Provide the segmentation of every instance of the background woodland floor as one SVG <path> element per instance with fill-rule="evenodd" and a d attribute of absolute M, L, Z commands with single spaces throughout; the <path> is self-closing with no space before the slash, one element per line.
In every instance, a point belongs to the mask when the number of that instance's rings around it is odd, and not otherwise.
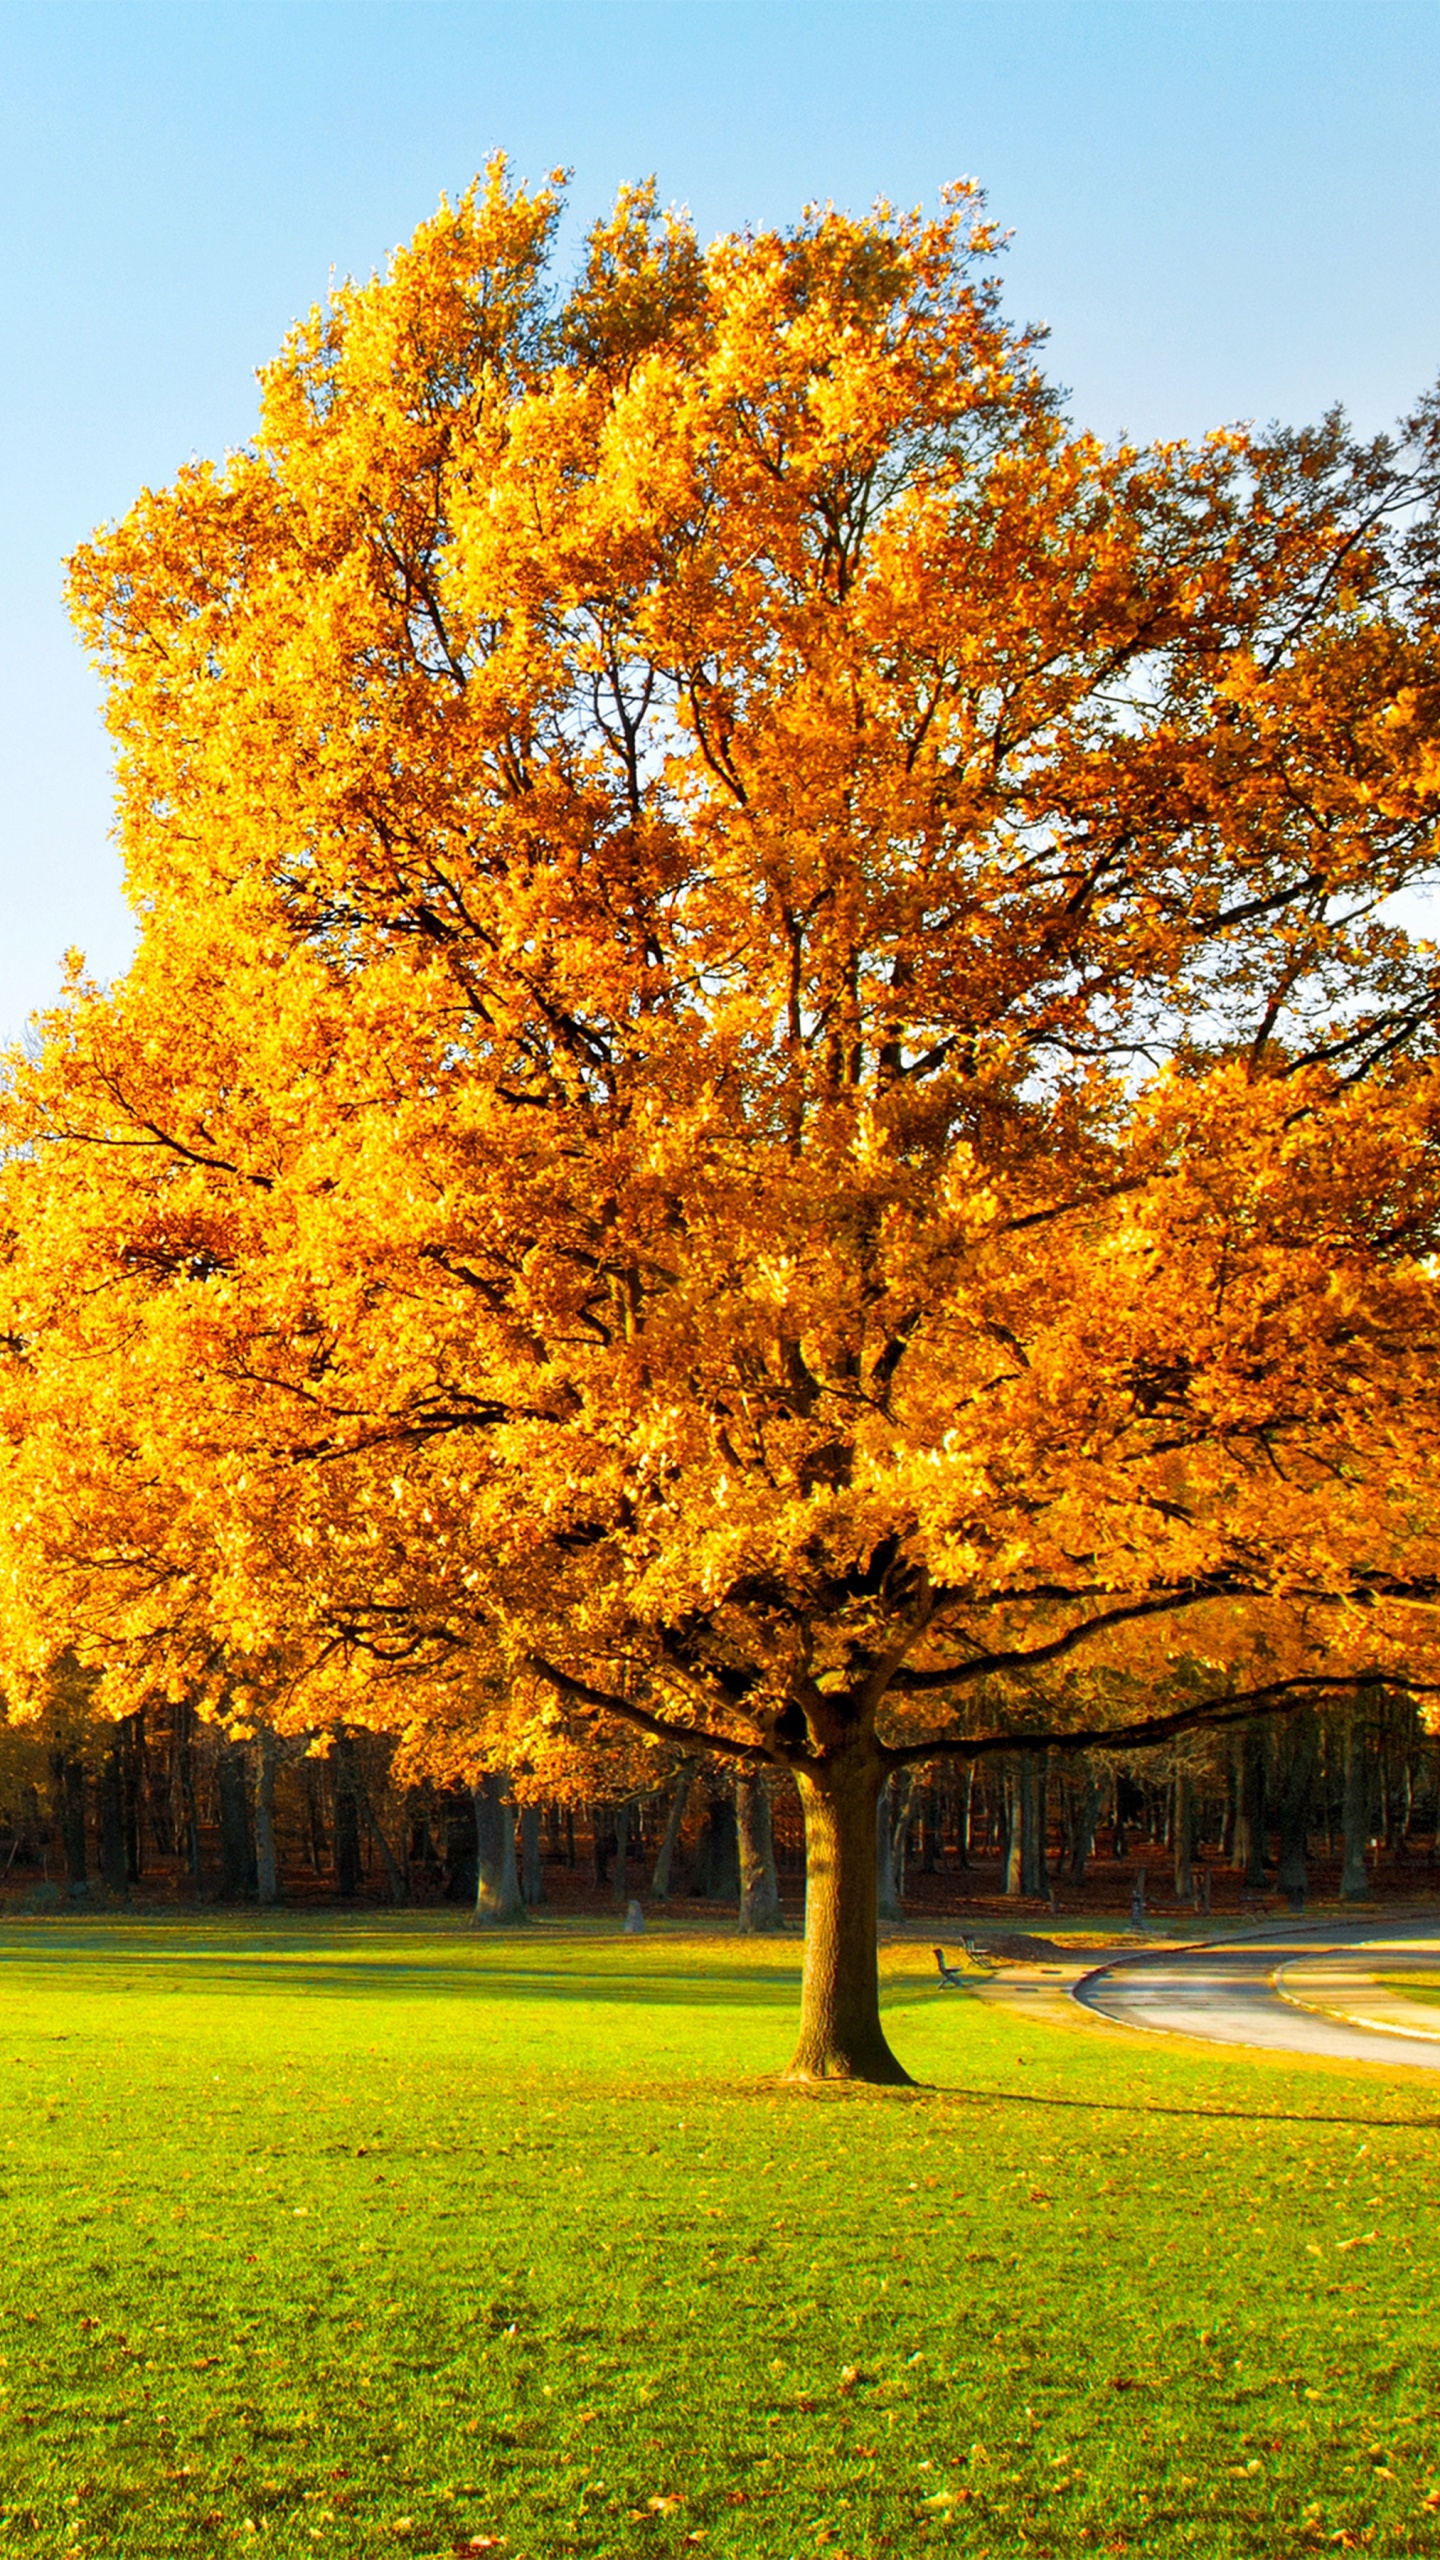
<path fill-rule="evenodd" d="M 1275 2555 L 1336 2547 L 1440 2555 L 1440 2345 L 1435 2332 L 1440 2085 L 1138 2038 L 1078 2018 L 1026 2019 L 964 1991 L 938 1992 L 923 1945 L 886 1951 L 890 2033 L 925 2090 L 810 2096 L 767 2085 L 794 2035 L 798 1946 L 547 1921 L 487 1939 L 438 1918 L 9 1921 L 0 1932 L 0 2384 L 0 2552 L 164 2555 L 239 2549 L 346 2560 L 504 2548 L 508 2560 L 704 2552 L 725 2560 L 918 2552 Z"/>

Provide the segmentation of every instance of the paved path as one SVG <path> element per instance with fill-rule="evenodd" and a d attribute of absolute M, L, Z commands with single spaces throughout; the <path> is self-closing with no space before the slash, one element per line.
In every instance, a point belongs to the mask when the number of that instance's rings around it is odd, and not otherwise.
<path fill-rule="evenodd" d="M 1199 2038 L 1440 2073 L 1440 2012 L 1377 1989 L 1373 1975 L 1440 1970 L 1440 1927 L 1432 1923 L 1381 1927 L 1372 1922 L 1329 1931 L 1289 1931 L 1230 1945 L 1123 1956 L 1077 1982 L 1072 1996 L 1094 2011 L 1119 2023 Z"/>

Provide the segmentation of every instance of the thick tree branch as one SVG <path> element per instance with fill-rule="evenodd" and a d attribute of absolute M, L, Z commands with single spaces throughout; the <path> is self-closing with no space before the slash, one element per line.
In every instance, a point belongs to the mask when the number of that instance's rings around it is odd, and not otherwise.
<path fill-rule="evenodd" d="M 1440 1684 L 1388 1672 L 1382 1675 L 1299 1675 L 1245 1692 L 1227 1692 L 1161 1717 L 1142 1718 L 1122 1726 L 1082 1728 L 1068 1731 L 1019 1726 L 1005 1733 L 971 1736 L 950 1734 L 899 1747 L 881 1747 L 885 1766 L 896 1769 L 939 1756 L 975 1759 L 1019 1751 L 1075 1752 L 1090 1749 L 1140 1749 L 1161 1743 L 1193 1730 L 1214 1729 L 1245 1721 L 1260 1713 L 1289 1712 L 1320 1695 L 1347 1696 L 1360 1686 L 1379 1685 L 1414 1696 L 1440 1694 Z"/>
<path fill-rule="evenodd" d="M 592 1713 L 609 1714 L 652 1736 L 689 1751 L 700 1748 L 718 1755 L 768 1762 L 775 1756 L 761 1744 L 741 1741 L 705 1728 L 674 1724 L 629 1700 L 579 1680 L 532 1652 L 525 1657 L 528 1668 L 554 1688 L 563 1699 Z"/>

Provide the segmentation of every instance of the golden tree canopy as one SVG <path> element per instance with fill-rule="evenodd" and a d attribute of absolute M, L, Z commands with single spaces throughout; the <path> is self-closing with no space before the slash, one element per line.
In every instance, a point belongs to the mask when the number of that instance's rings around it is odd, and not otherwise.
<path fill-rule="evenodd" d="M 340 290 L 268 367 L 254 443 L 140 503 L 73 563 L 75 610 L 106 671 L 140 956 L 115 990 L 75 988 L 10 1086 L 8 1645 L 37 1660 L 58 1623 L 119 1701 L 156 1679 L 263 1684 L 309 1721 L 329 1694 L 397 1723 L 508 1715 L 537 1749 L 556 1705 L 785 1762 L 807 1801 L 868 1803 L 895 1756 L 1073 1723 L 1081 1693 L 1123 1724 L 1183 1676 L 1205 1709 L 1370 1671 L 1426 1683 L 1439 1581 L 1432 1507 L 1437 1186 L 1434 959 L 1387 903 L 1433 872 L 1440 797 L 1431 413 L 1399 444 L 1356 449 L 1342 424 L 1139 451 L 1078 434 L 998 300 L 994 236 L 971 189 L 951 190 L 938 217 L 807 213 L 791 231 L 698 244 L 640 188 L 597 228 L 570 293 L 550 287 L 557 195 L 515 188 L 499 164 L 367 285 Z"/>

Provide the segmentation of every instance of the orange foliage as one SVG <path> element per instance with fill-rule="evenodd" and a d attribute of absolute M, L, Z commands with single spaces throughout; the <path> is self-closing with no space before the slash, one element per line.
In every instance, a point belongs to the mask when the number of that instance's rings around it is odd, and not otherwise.
<path fill-rule="evenodd" d="M 1414 452 L 1353 449 L 1342 428 L 1133 451 L 1071 432 L 1027 338 L 1004 324 L 981 204 L 956 188 L 938 216 L 808 214 L 792 231 L 698 245 L 638 189 L 596 231 L 569 299 L 548 298 L 556 197 L 513 189 L 500 165 L 365 286 L 343 289 L 268 368 L 254 444 L 151 494 L 73 564 L 76 613 L 107 674 L 140 956 L 114 991 L 75 985 L 10 1086 L 5 1645 L 22 1679 L 62 1630 L 118 1707 L 158 1681 L 394 1725 L 416 1754 L 564 1755 L 598 1713 L 662 1752 L 710 1741 L 784 1763 L 860 1835 L 895 1756 L 1073 1723 L 1082 1694 L 1119 1725 L 1183 1690 L 1203 1712 L 1356 1674 L 1433 1680 L 1437 1122 L 1433 958 L 1382 907 L 1433 864 L 1440 786 L 1425 417 Z"/>

